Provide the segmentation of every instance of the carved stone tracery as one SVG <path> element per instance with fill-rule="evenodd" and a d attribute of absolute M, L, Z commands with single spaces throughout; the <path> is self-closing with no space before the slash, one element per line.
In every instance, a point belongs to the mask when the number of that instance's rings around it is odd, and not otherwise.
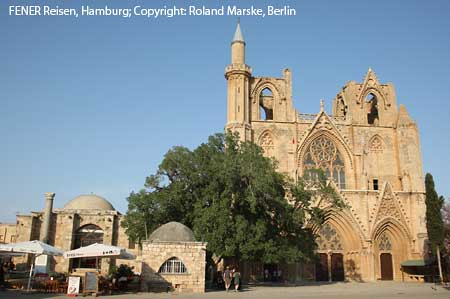
<path fill-rule="evenodd" d="M 394 197 L 391 192 L 386 192 L 383 197 L 380 204 L 377 217 L 377 222 L 383 218 L 387 217 L 391 217 L 395 219 L 402 219 L 401 214 L 397 207 L 394 200 L 395 200 Z"/>
<path fill-rule="evenodd" d="M 315 127 L 316 129 L 321 130 L 332 130 L 332 126 L 327 118 L 322 115 L 319 119 Z"/>
<path fill-rule="evenodd" d="M 383 233 L 379 238 L 378 243 L 378 247 L 380 251 L 391 251 L 392 249 L 392 243 L 389 237 L 386 233 Z"/>
<path fill-rule="evenodd" d="M 304 157 L 304 175 L 307 180 L 315 180 L 313 169 L 322 169 L 329 180 L 333 180 L 339 189 L 345 189 L 345 167 L 341 156 L 336 146 L 330 139 L 323 135 L 312 141 Z"/>
<path fill-rule="evenodd" d="M 265 132 L 260 138 L 260 145 L 262 148 L 264 152 L 264 156 L 269 157 L 273 157 L 275 153 L 274 150 L 274 144 L 273 139 L 270 133 L 269 132 Z"/>
<path fill-rule="evenodd" d="M 343 248 L 340 235 L 337 232 L 329 223 L 325 223 L 319 232 L 319 236 L 316 238 L 316 242 L 318 245 L 318 250 L 343 250 Z"/>
<path fill-rule="evenodd" d="M 383 150 L 383 142 L 379 136 L 377 135 L 370 140 L 369 148 L 371 152 L 382 152 Z"/>

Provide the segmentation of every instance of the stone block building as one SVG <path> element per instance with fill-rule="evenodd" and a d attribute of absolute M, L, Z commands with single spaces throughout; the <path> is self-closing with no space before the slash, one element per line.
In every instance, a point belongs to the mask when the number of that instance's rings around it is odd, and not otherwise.
<path fill-rule="evenodd" d="M 322 100 L 317 114 L 300 113 L 293 107 L 292 88 L 292 72 L 288 69 L 284 69 L 280 78 L 253 76 L 251 68 L 245 63 L 245 44 L 239 23 L 231 47 L 231 64 L 226 67 L 225 74 L 228 84 L 227 117 L 226 129 L 239 133 L 241 140 L 255 142 L 263 148 L 264 154 L 277 160 L 279 171 L 287 174 L 295 180 L 301 177 L 313 183 L 316 168 L 322 169 L 343 200 L 350 208 L 338 212 L 329 207 L 323 206 L 328 212 L 326 224 L 318 230 L 318 252 L 321 261 L 315 268 L 315 277 L 319 280 L 358 280 L 371 281 L 381 279 L 401 280 L 401 262 L 412 259 L 423 259 L 427 236 L 426 230 L 424 182 L 418 127 L 403 105 L 398 106 L 393 83 L 381 83 L 373 70 L 369 68 L 362 82 L 351 81 L 346 83 L 333 100 L 331 115 L 326 112 Z M 291 278 L 295 280 L 298 266 L 290 265 L 283 268 L 285 273 L 293 273 Z M 282 265 L 266 265 L 272 269 Z"/>
<path fill-rule="evenodd" d="M 46 206 L 43 212 L 33 212 L 28 215 L 17 215 L 17 224 L 0 224 L 0 232 L 5 243 L 39 240 L 66 251 L 95 243 L 99 243 L 121 247 L 137 256 L 135 260 L 125 260 L 114 258 L 102 258 L 97 266 L 95 258 L 66 259 L 62 257 L 55 257 L 39 256 L 35 262 L 35 269 L 39 272 L 70 272 L 77 269 L 97 268 L 101 274 L 107 275 L 112 265 L 126 264 L 133 267 L 134 271 L 142 274 L 142 291 L 151 291 L 158 287 L 165 285 L 167 289 L 179 292 L 205 292 L 206 243 L 196 242 L 193 232 L 187 227 L 180 223 L 170 222 L 155 230 L 143 244 L 140 250 L 136 243 L 130 242 L 121 223 L 123 217 L 106 199 L 94 194 L 76 196 L 61 209 L 53 209 L 54 193 L 46 193 Z M 14 257 L 14 262 L 18 268 L 29 268 L 32 256 Z"/>
<path fill-rule="evenodd" d="M 152 286 L 167 285 L 175 291 L 201 293 L 205 291 L 206 244 L 203 242 L 196 242 L 193 232 L 189 228 L 178 222 L 169 222 L 156 229 L 142 245 L 142 262 L 143 290 L 150 290 Z"/>
<path fill-rule="evenodd" d="M 96 243 L 100 243 L 122 247 L 137 255 L 137 248 L 134 243 L 129 241 L 124 228 L 120 225 L 123 216 L 105 199 L 97 195 L 91 194 L 78 196 L 71 200 L 61 209 L 53 209 L 54 193 L 46 193 L 45 210 L 38 212 L 32 212 L 27 215 L 16 215 L 16 224 L 0 224 L 0 231 L 7 231 L 6 243 L 39 240 L 66 251 Z M 36 261 L 36 270 L 43 272 L 50 271 L 69 272 L 76 268 L 96 268 L 95 259 L 90 258 L 74 259 L 65 259 L 61 257 L 52 257 L 40 256 Z M 108 273 L 111 265 L 125 263 L 130 264 L 130 262 L 108 258 L 102 258 L 98 269 L 104 274 Z M 31 261 L 29 257 L 15 257 L 14 260 L 18 267 L 28 267 Z M 136 271 L 140 271 L 138 263 L 136 263 Z"/>

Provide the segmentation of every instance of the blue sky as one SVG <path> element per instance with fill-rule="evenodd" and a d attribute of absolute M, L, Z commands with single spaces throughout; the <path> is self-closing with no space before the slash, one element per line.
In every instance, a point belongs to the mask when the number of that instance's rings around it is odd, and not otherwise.
<path fill-rule="evenodd" d="M 16 212 L 26 213 L 44 208 L 44 192 L 56 192 L 55 207 L 61 207 L 74 196 L 93 192 L 106 198 L 121 212 L 126 212 L 129 191 L 142 189 L 145 177 L 155 171 L 165 152 L 176 144 L 192 148 L 205 141 L 210 134 L 222 132 L 226 119 L 226 83 L 223 72 L 230 59 L 230 44 L 236 25 L 236 18 L 225 16 L 160 18 L 156 19 L 109 17 L 8 17 L 8 6 L 19 1 L 0 1 L 0 179 L 0 221 L 14 221 Z M 449 144 L 450 116 L 450 1 L 365 1 L 259 1 L 225 2 L 242 6 L 289 5 L 298 12 L 295 17 L 241 17 L 241 25 L 247 44 L 247 61 L 256 76 L 281 76 L 281 70 L 287 66 L 293 71 L 294 105 L 302 113 L 318 113 L 319 99 L 324 98 L 327 110 L 331 111 L 331 100 L 348 80 L 362 81 L 369 66 L 373 68 L 381 82 L 394 82 L 398 102 L 406 105 L 410 114 L 417 122 L 420 129 L 424 170 L 434 175 L 438 193 L 450 197 L 447 171 L 450 167 Z M 23 1 L 19 2 L 76 7 L 86 3 L 100 8 L 106 4 L 118 7 L 178 5 L 207 4 L 210 8 L 223 3 L 213 1 Z"/>

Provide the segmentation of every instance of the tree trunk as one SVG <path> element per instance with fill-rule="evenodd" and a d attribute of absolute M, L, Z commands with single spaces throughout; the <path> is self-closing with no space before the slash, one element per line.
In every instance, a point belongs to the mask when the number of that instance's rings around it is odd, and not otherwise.
<path fill-rule="evenodd" d="M 441 262 L 441 258 L 439 245 L 437 245 L 437 252 L 436 250 L 437 256 L 438 266 L 439 272 L 440 280 L 441 284 L 443 282 L 443 278 Z"/>

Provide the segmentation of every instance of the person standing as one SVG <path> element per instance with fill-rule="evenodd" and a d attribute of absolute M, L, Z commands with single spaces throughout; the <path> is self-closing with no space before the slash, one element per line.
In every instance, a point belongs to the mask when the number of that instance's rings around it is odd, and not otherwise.
<path fill-rule="evenodd" d="M 5 276 L 4 267 L 3 263 L 0 263 L 0 288 L 3 290 L 5 287 Z"/>
<path fill-rule="evenodd" d="M 225 284 L 225 288 L 228 293 L 229 289 L 229 288 L 231 284 L 232 274 L 230 269 L 228 265 L 223 273 L 223 277 Z"/>
<path fill-rule="evenodd" d="M 234 269 L 233 278 L 234 280 L 235 292 L 238 292 L 240 284 L 241 275 L 238 269 L 236 269 L 238 268 Z"/>

